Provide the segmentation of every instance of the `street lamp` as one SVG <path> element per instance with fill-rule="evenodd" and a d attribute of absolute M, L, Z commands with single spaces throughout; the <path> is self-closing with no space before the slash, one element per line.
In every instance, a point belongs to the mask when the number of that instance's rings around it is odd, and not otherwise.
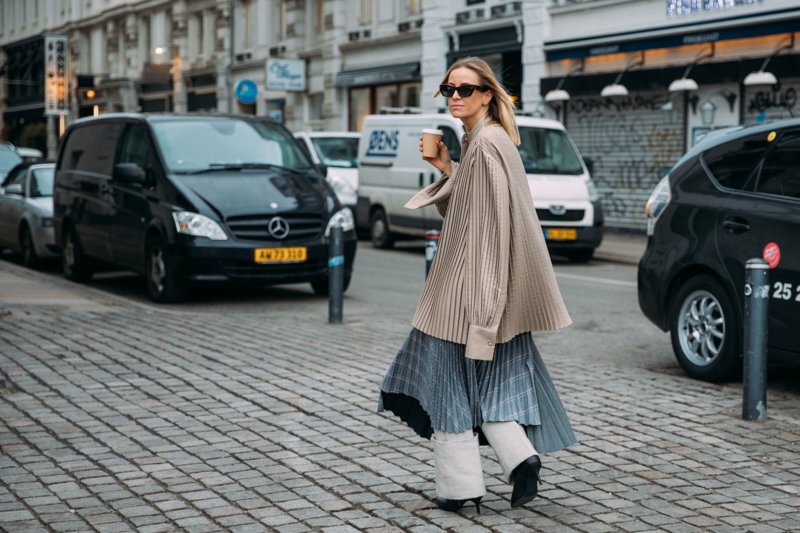
<path fill-rule="evenodd" d="M 566 80 L 568 78 L 576 73 L 584 71 L 584 60 L 582 59 L 569 70 L 565 76 L 560 79 L 555 89 L 552 90 L 545 94 L 544 101 L 548 103 L 552 103 L 568 101 L 570 99 L 570 95 L 566 90 L 562 89 L 562 86 Z"/>
<path fill-rule="evenodd" d="M 631 69 L 644 64 L 644 53 L 643 51 L 640 57 L 629 62 L 623 70 L 618 74 L 613 83 L 605 86 L 601 92 L 601 97 L 621 97 L 628 96 L 629 92 L 626 86 L 620 84 L 621 79 L 625 73 Z"/>
<path fill-rule="evenodd" d="M 794 33 L 790 33 L 787 40 L 778 44 L 772 54 L 765 59 L 758 71 L 755 71 L 748 74 L 743 81 L 744 86 L 774 85 L 778 82 L 777 78 L 773 73 L 765 71 L 771 59 L 781 52 L 794 47 Z"/>
<path fill-rule="evenodd" d="M 698 89 L 698 85 L 695 80 L 688 77 L 689 74 L 694 66 L 700 61 L 714 56 L 715 50 L 713 41 L 712 41 L 710 50 L 701 52 L 687 67 L 681 77 L 671 82 L 669 86 L 669 92 L 693 91 Z"/>

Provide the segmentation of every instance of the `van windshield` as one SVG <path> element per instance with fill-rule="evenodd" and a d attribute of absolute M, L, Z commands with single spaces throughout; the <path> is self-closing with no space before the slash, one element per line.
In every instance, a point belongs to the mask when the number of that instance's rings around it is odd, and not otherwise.
<path fill-rule="evenodd" d="M 280 129 L 269 124 L 226 117 L 207 117 L 202 120 L 192 119 L 158 120 L 151 123 L 168 171 L 179 173 L 191 173 L 216 168 L 242 168 L 263 165 L 275 166 L 298 170 L 311 169 L 311 164 L 290 135 Z"/>
<path fill-rule="evenodd" d="M 521 142 L 519 151 L 527 174 L 546 174 L 579 175 L 583 173 L 583 168 L 577 154 L 565 133 L 561 130 L 531 127 L 519 127 Z"/>
<path fill-rule="evenodd" d="M 330 167 L 349 168 L 356 168 L 358 165 L 357 157 L 359 137 L 312 137 L 311 140 L 322 163 Z"/>

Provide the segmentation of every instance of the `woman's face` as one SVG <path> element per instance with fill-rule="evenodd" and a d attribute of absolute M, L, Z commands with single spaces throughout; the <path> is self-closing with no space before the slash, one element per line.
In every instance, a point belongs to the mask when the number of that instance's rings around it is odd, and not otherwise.
<path fill-rule="evenodd" d="M 491 91 L 485 91 L 475 90 L 471 96 L 465 97 L 460 96 L 457 91 L 447 99 L 449 109 L 453 117 L 469 121 L 479 118 L 485 111 L 492 97 Z M 478 74 L 474 71 L 465 67 L 461 67 L 453 70 L 448 77 L 447 84 L 457 87 L 464 85 L 475 85 L 480 86 L 482 82 Z"/>

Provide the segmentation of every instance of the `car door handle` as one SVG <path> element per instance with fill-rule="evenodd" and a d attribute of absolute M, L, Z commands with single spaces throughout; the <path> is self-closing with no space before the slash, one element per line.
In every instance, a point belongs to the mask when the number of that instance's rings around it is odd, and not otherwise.
<path fill-rule="evenodd" d="M 436 175 L 435 173 L 431 173 L 430 176 L 430 184 L 432 184 L 434 183 L 436 179 Z"/>
<path fill-rule="evenodd" d="M 424 173 L 420 173 L 419 176 L 419 186 L 421 189 L 424 185 Z"/>
<path fill-rule="evenodd" d="M 733 234 L 739 234 L 744 233 L 750 230 L 750 224 L 746 220 L 742 219 L 728 219 L 723 221 L 722 226 L 729 232 Z"/>

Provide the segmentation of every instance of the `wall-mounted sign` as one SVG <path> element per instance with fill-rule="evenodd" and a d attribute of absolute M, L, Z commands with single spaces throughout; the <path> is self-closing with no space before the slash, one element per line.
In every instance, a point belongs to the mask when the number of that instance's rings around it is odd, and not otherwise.
<path fill-rule="evenodd" d="M 44 45 L 45 65 L 44 81 L 45 89 L 45 115 L 64 115 L 68 114 L 67 65 L 67 35 L 45 35 Z"/>
<path fill-rule="evenodd" d="M 267 89 L 273 90 L 304 91 L 306 87 L 305 80 L 305 60 L 299 60 L 267 59 L 266 64 L 266 85 Z"/>
<path fill-rule="evenodd" d="M 234 88 L 235 99 L 243 104 L 252 104 L 257 100 L 258 90 L 257 84 L 252 80 L 248 79 L 244 79 L 237 82 Z"/>
<path fill-rule="evenodd" d="M 742 5 L 762 4 L 763 0 L 671 0 L 667 0 L 666 4 L 667 8 L 667 16 L 673 16 L 705 12 L 725 10 Z"/>

